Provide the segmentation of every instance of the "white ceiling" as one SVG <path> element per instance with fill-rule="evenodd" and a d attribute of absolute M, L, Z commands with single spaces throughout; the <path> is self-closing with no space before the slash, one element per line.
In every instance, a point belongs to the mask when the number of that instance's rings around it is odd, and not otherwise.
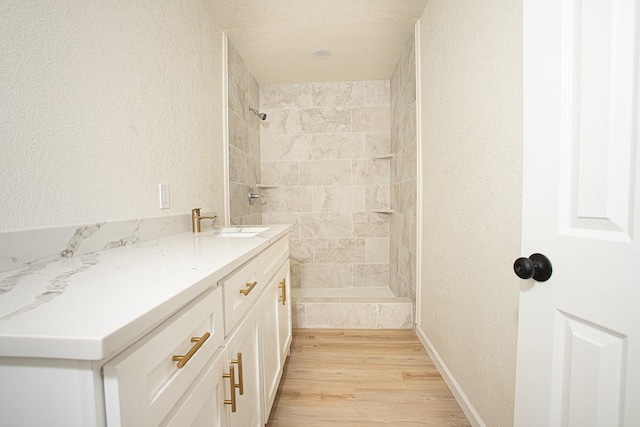
<path fill-rule="evenodd" d="M 390 79 L 402 51 L 413 31 L 413 26 L 424 10 L 428 0 L 208 0 L 213 10 L 214 18 L 240 54 L 256 79 L 261 85 L 285 83 Z M 331 58 L 321 60 L 311 57 L 312 52 L 321 49 L 331 50 Z"/>

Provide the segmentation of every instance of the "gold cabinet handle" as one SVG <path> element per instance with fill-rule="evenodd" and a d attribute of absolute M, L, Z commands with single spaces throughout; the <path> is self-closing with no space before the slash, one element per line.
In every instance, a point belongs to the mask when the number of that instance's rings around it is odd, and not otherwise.
<path fill-rule="evenodd" d="M 237 359 L 235 360 L 231 360 L 232 365 L 233 364 L 237 364 L 238 366 L 238 384 L 234 385 L 239 389 L 239 394 L 242 395 L 244 394 L 243 381 L 243 372 L 242 357 L 242 353 L 237 353 Z"/>
<path fill-rule="evenodd" d="M 184 367 L 191 358 L 201 347 L 210 336 L 210 332 L 206 332 L 202 337 L 192 337 L 191 342 L 197 343 L 184 355 L 175 355 L 172 357 L 172 361 L 178 361 L 177 368 L 180 369 Z"/>
<path fill-rule="evenodd" d="M 279 288 L 283 289 L 282 290 L 282 295 L 280 299 L 280 300 L 282 303 L 282 305 L 286 305 L 287 296 L 286 291 L 286 278 L 285 278 L 280 282 L 279 283 Z"/>
<path fill-rule="evenodd" d="M 257 284 L 257 281 L 252 282 L 254 283 L 247 283 L 246 285 L 246 289 L 243 289 L 239 291 L 242 294 L 246 296 L 250 293 Z"/>
<path fill-rule="evenodd" d="M 236 397 L 235 390 L 237 386 L 235 383 L 235 376 L 234 367 L 230 365 L 229 373 L 223 373 L 223 378 L 230 378 L 230 399 L 228 400 L 224 399 L 222 403 L 231 405 L 231 411 L 235 413 L 236 411 Z"/>

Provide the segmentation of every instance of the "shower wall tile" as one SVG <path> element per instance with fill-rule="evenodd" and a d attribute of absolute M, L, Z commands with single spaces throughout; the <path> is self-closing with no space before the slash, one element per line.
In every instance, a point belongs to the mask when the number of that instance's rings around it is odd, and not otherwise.
<path fill-rule="evenodd" d="M 416 253 L 416 245 L 417 231 L 416 216 L 408 215 L 404 217 L 400 243 L 406 248 L 414 254 Z"/>
<path fill-rule="evenodd" d="M 299 110 L 295 109 L 280 109 L 276 110 L 264 110 L 260 111 L 267 114 L 267 119 L 261 126 L 261 131 L 262 135 L 275 135 L 294 134 L 298 134 L 299 124 Z"/>
<path fill-rule="evenodd" d="M 301 265 L 297 263 L 293 262 L 291 264 L 291 287 L 294 288 L 299 288 L 301 287 L 300 282 L 301 284 Z"/>
<path fill-rule="evenodd" d="M 353 269 L 357 268 L 359 282 L 387 286 L 389 281 L 389 216 L 368 212 L 373 209 L 387 209 L 390 204 L 390 177 L 391 165 L 389 160 L 372 160 L 373 157 L 389 154 L 391 145 L 389 129 L 390 85 L 387 81 L 274 85 L 262 87 L 260 111 L 267 113 L 267 120 L 260 123 L 261 139 L 262 183 L 281 186 L 273 189 L 262 189 L 263 223 L 295 223 L 291 236 L 292 282 L 293 286 L 314 287 L 318 286 L 351 287 L 354 283 Z M 352 129 L 352 117 L 356 117 L 358 132 Z"/>
<path fill-rule="evenodd" d="M 254 187 L 261 182 L 260 153 L 260 120 L 252 114 L 248 114 L 249 105 L 259 107 L 259 87 L 240 56 L 229 41 L 228 46 L 228 86 L 229 90 L 228 99 L 229 173 L 230 189 L 230 223 L 235 224 L 260 224 L 262 220 L 261 203 L 256 203 L 252 206 L 248 203 L 247 194 L 249 187 Z"/>
<path fill-rule="evenodd" d="M 256 190 L 257 184 L 261 183 L 261 165 L 259 160 L 249 157 L 247 160 L 247 179 L 246 181 L 248 185 Z"/>
<path fill-rule="evenodd" d="M 386 238 L 365 238 L 365 263 L 370 264 L 389 264 L 389 240 Z"/>
<path fill-rule="evenodd" d="M 307 108 L 299 110 L 299 128 L 301 133 L 305 134 L 328 133 L 342 133 L 351 131 L 351 117 L 350 108 L 340 107 L 334 108 Z"/>
<path fill-rule="evenodd" d="M 350 213 L 339 213 L 301 213 L 301 237 L 317 239 L 320 238 L 351 238 L 353 235 L 353 225 Z"/>
<path fill-rule="evenodd" d="M 381 80 L 379 81 L 367 81 L 363 82 L 364 96 L 364 106 L 390 106 L 390 82 L 387 80 Z"/>
<path fill-rule="evenodd" d="M 319 264 L 307 263 L 301 265 L 301 288 L 329 288 L 352 287 L 353 281 L 352 266 L 349 264 Z"/>
<path fill-rule="evenodd" d="M 352 167 L 351 160 L 320 160 L 316 161 L 300 161 L 300 185 L 307 186 L 340 185 L 351 184 Z"/>
<path fill-rule="evenodd" d="M 389 108 L 385 106 L 370 106 L 366 107 L 355 107 L 351 109 L 351 116 L 352 132 L 389 132 L 390 126 Z"/>
<path fill-rule="evenodd" d="M 417 195 L 416 166 L 417 151 L 416 116 L 416 96 L 414 42 L 413 37 L 406 44 L 390 83 L 390 107 L 391 111 L 390 152 L 395 155 L 390 162 L 390 203 L 395 212 L 391 217 L 391 235 L 389 256 L 390 276 L 390 286 L 395 295 L 401 297 L 405 296 L 415 303 L 416 249 L 416 199 Z"/>
<path fill-rule="evenodd" d="M 353 267 L 353 283 L 354 287 L 380 287 L 389 285 L 389 263 L 383 264 L 355 264 Z"/>
<path fill-rule="evenodd" d="M 364 157 L 364 145 L 365 135 L 360 133 L 349 133 L 347 134 L 327 134 L 313 135 L 311 142 L 311 154 L 312 159 L 358 159 Z"/>
<path fill-rule="evenodd" d="M 369 159 L 365 160 L 352 160 L 353 175 L 352 182 L 356 185 L 389 185 L 390 167 L 390 161 L 387 159 Z"/>
<path fill-rule="evenodd" d="M 285 186 L 289 187 L 294 186 L 299 186 L 299 162 L 295 161 L 283 161 L 279 162 L 263 162 L 261 172 L 263 184 Z"/>
<path fill-rule="evenodd" d="M 383 214 L 363 212 L 353 213 L 354 231 L 354 237 L 389 237 L 389 215 Z"/>
<path fill-rule="evenodd" d="M 261 97 L 262 101 L 261 108 L 267 110 L 311 107 L 313 106 L 311 94 L 311 84 L 287 84 L 285 85 L 269 85 L 261 87 Z"/>
<path fill-rule="evenodd" d="M 293 230 L 289 234 L 290 239 L 295 239 L 300 238 L 300 213 L 282 212 L 263 212 L 262 215 L 263 224 L 289 224 L 293 225 Z M 273 191 L 270 189 L 262 191 L 265 192 Z"/>
<path fill-rule="evenodd" d="M 358 186 L 345 185 L 341 186 L 329 186 L 313 187 L 313 191 L 312 208 L 313 212 L 357 212 L 364 211 L 366 206 L 365 197 L 365 186 Z"/>
<path fill-rule="evenodd" d="M 229 76 L 233 78 L 239 85 L 241 87 L 249 89 L 249 83 L 250 79 L 248 69 L 242 58 L 240 56 L 235 48 L 232 43 L 228 43 L 227 49 L 228 55 L 228 68 Z"/>
<path fill-rule="evenodd" d="M 364 133 L 365 143 L 365 158 L 370 159 L 374 157 L 379 156 L 388 155 L 390 152 L 390 138 L 389 133 Z"/>
<path fill-rule="evenodd" d="M 312 187 L 281 187 L 272 189 L 264 189 L 262 199 L 264 203 L 262 206 L 263 212 L 310 212 L 312 204 Z"/>
<path fill-rule="evenodd" d="M 311 136 L 305 135 L 263 135 L 261 143 L 262 161 L 267 162 L 294 160 L 306 160 L 311 159 Z"/>
<path fill-rule="evenodd" d="M 228 93 L 229 108 L 239 116 L 242 120 L 246 122 L 247 118 L 248 107 L 247 96 L 246 92 L 240 84 L 233 78 L 229 78 Z"/>
<path fill-rule="evenodd" d="M 364 239 L 316 239 L 314 245 L 314 261 L 317 263 L 345 263 L 349 264 L 358 263 L 364 263 L 365 257 L 365 250 Z"/>
<path fill-rule="evenodd" d="M 370 211 L 373 210 L 380 210 L 389 209 L 390 203 L 390 191 L 389 186 L 366 186 L 366 210 Z"/>
<path fill-rule="evenodd" d="M 248 156 L 257 160 L 261 159 L 260 134 L 258 130 L 250 128 L 249 131 L 249 135 L 247 152 Z M 259 122 L 259 118 L 255 117 L 250 118 L 249 122 Z"/>
<path fill-rule="evenodd" d="M 313 105 L 317 107 L 359 106 L 362 106 L 364 102 L 364 86 L 363 82 L 331 82 L 329 83 L 316 83 L 312 84 L 312 93 Z"/>
<path fill-rule="evenodd" d="M 302 264 L 307 264 L 313 262 L 313 239 L 302 239 L 294 238 L 290 237 L 289 244 L 290 242 L 290 256 L 291 260 L 297 263 Z"/>
<path fill-rule="evenodd" d="M 247 171 L 248 167 L 247 156 L 246 154 L 230 144 L 229 149 L 229 179 L 231 182 L 242 183 L 247 183 Z"/>
<path fill-rule="evenodd" d="M 260 109 L 260 86 L 255 78 L 248 72 L 251 77 L 250 79 L 248 93 L 248 98 L 251 106 L 255 109 Z M 259 130 L 259 121 L 257 121 L 256 129 Z"/>
<path fill-rule="evenodd" d="M 230 182 L 229 186 L 230 196 L 230 200 L 238 201 L 238 203 L 231 203 L 230 210 L 230 214 L 232 218 L 249 215 L 251 214 L 250 206 L 247 199 L 247 203 L 242 203 L 242 199 L 246 199 L 249 191 L 249 186 L 245 184 L 241 184 L 233 182 Z"/>
<path fill-rule="evenodd" d="M 235 113 L 229 110 L 229 144 L 234 146 L 238 149 L 246 153 L 248 151 L 249 143 L 249 130 L 245 122 Z"/>

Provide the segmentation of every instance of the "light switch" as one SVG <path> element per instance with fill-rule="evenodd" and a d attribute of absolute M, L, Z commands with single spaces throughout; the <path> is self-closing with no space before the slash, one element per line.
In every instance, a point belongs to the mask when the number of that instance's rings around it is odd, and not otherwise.
<path fill-rule="evenodd" d="M 169 185 L 167 184 L 159 184 L 160 200 L 160 209 L 169 209 L 170 207 L 170 192 Z"/>

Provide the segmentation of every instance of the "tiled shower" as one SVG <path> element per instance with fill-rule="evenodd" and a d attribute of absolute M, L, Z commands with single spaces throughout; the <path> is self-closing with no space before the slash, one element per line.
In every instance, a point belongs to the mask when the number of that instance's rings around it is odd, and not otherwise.
<path fill-rule="evenodd" d="M 411 38 L 390 81 L 324 82 L 260 86 L 260 111 L 268 115 L 264 123 L 248 111 L 249 104 L 256 100 L 250 95 L 253 77 L 229 42 L 229 124 L 231 205 L 232 223 L 259 223 L 256 212 L 261 211 L 262 224 L 290 223 L 295 225 L 290 236 L 295 327 L 378 328 L 409 328 L 412 324 L 415 296 L 415 171 L 404 170 L 415 166 L 415 73 L 410 71 L 413 67 L 413 38 Z M 254 186 L 262 195 L 257 208 L 248 208 L 243 185 Z M 251 136 L 256 123 L 260 130 L 260 142 L 257 155 L 254 144 L 241 142 L 245 135 Z M 254 170 L 256 157 L 260 159 L 260 172 Z M 237 146 L 255 150 L 246 153 Z M 248 82 L 244 91 L 240 82 Z M 247 114 L 243 117 L 241 111 L 245 106 Z"/>

